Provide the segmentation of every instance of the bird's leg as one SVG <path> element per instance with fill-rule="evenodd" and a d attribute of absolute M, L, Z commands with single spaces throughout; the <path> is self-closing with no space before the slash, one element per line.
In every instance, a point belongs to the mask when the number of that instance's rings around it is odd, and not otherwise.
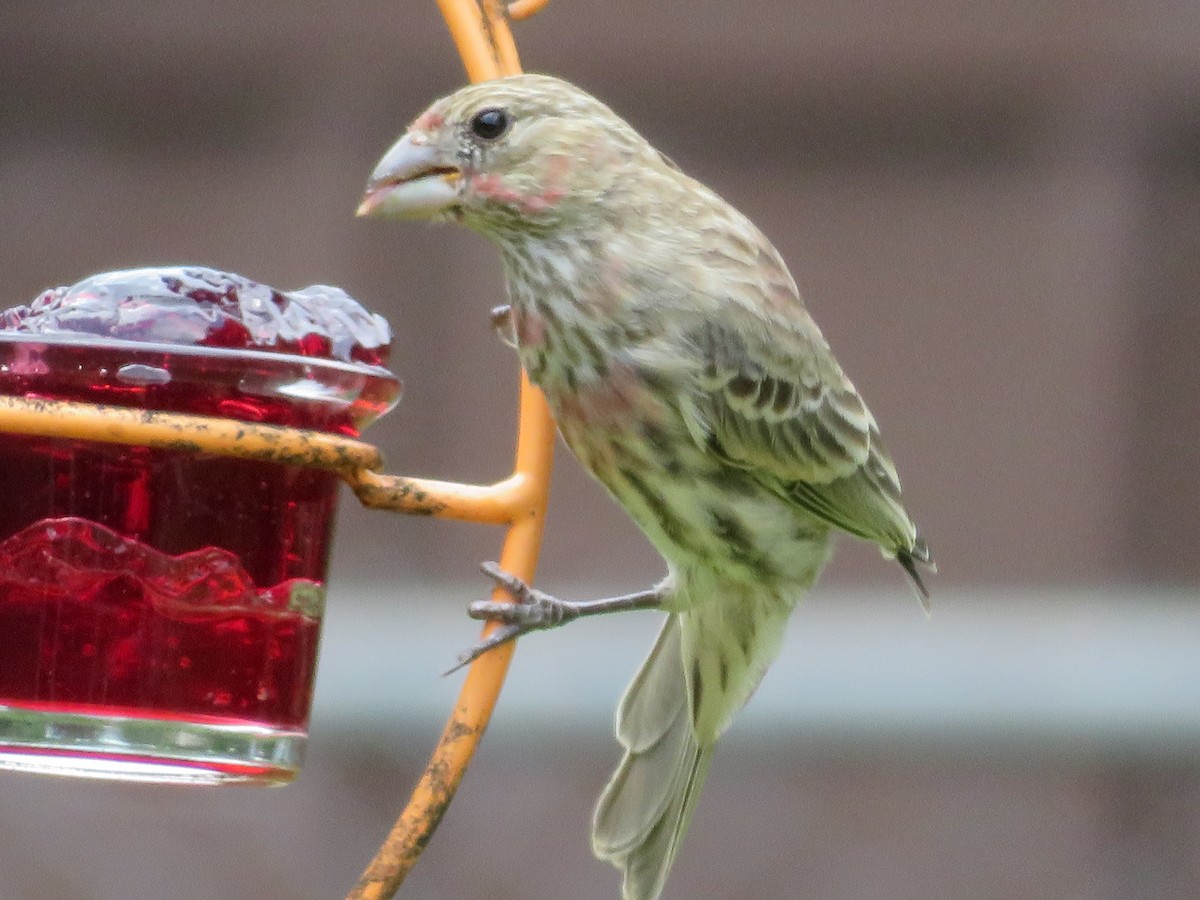
<path fill-rule="evenodd" d="M 504 571 L 495 562 L 484 562 L 481 567 L 484 573 L 513 597 L 516 603 L 500 603 L 489 600 L 475 601 L 467 611 L 472 618 L 498 621 L 504 624 L 460 657 L 448 674 L 473 661 L 488 650 L 533 631 L 555 628 L 577 618 L 613 612 L 661 608 L 665 593 L 661 587 L 613 597 L 588 601 L 566 601 L 531 587 L 522 580 Z"/>

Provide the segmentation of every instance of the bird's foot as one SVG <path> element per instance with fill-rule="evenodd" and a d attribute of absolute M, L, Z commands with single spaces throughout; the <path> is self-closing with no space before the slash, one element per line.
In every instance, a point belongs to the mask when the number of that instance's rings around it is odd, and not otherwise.
<path fill-rule="evenodd" d="M 660 607 L 663 597 L 661 588 L 593 601 L 566 601 L 532 587 L 519 578 L 503 570 L 494 562 L 484 562 L 481 567 L 483 572 L 512 597 L 515 602 L 507 603 L 484 600 L 473 602 L 467 610 L 471 618 L 497 621 L 502 625 L 459 657 L 455 665 L 446 674 L 469 664 L 486 652 L 530 632 L 554 628 L 580 617 L 636 609 L 651 609 Z"/>
<path fill-rule="evenodd" d="M 516 603 L 499 603 L 488 600 L 477 601 L 469 607 L 468 613 L 472 618 L 498 621 L 521 627 L 523 632 L 555 627 L 579 616 L 585 604 L 565 601 L 530 586 L 521 579 L 501 569 L 497 563 L 487 561 L 481 565 L 482 572 L 513 597 Z"/>
<path fill-rule="evenodd" d="M 447 674 L 471 663 L 485 652 L 532 631 L 557 627 L 581 615 L 586 604 L 565 601 L 531 587 L 521 579 L 503 570 L 494 561 L 481 564 L 482 571 L 514 599 L 511 603 L 484 600 L 476 601 L 469 606 L 468 614 L 471 618 L 499 622 L 503 625 L 458 658 L 456 664 Z"/>

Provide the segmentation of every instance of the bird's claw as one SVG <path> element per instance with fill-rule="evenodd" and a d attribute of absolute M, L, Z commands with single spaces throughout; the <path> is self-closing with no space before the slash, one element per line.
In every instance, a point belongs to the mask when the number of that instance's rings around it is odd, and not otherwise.
<path fill-rule="evenodd" d="M 501 569 L 497 563 L 486 562 L 481 565 L 482 571 L 514 599 L 511 603 L 482 600 L 472 603 L 468 609 L 469 617 L 499 622 L 504 624 L 458 658 L 455 665 L 446 675 L 470 663 L 486 652 L 532 631 L 553 628 L 579 616 L 578 604 L 573 604 L 531 587 L 521 579 Z"/>
<path fill-rule="evenodd" d="M 467 651 L 459 655 L 454 665 L 443 674 L 449 675 L 470 664 L 485 653 L 519 636 L 521 632 L 520 627 L 513 625 L 507 625 L 496 630 Z"/>
<path fill-rule="evenodd" d="M 468 610 L 472 618 L 495 620 L 520 627 L 523 632 L 555 627 L 576 618 L 580 613 L 581 604 L 564 601 L 545 592 L 531 587 L 521 579 L 503 570 L 494 562 L 486 562 L 481 565 L 482 571 L 513 598 L 514 603 L 498 603 L 488 600 L 474 602 Z"/>
<path fill-rule="evenodd" d="M 503 343 L 512 348 L 516 348 L 517 344 L 511 306 L 507 303 L 492 308 L 489 313 L 492 327 Z"/>
<path fill-rule="evenodd" d="M 498 328 L 506 326 L 510 322 L 511 304 L 502 304 L 494 307 L 490 310 L 490 317 L 493 327 Z"/>

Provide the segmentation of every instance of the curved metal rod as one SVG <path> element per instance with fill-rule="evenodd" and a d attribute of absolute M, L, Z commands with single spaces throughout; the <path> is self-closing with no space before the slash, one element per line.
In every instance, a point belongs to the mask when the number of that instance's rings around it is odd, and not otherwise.
<path fill-rule="evenodd" d="M 332 471 L 342 476 L 365 506 L 405 513 L 507 526 L 538 503 L 539 481 L 523 469 L 492 485 L 473 485 L 381 473 L 382 457 L 377 447 L 351 438 L 292 427 L 238 421 L 220 417 L 127 408 L 79 402 L 0 396 L 0 433 L 95 442 L 207 454 Z"/>
<path fill-rule="evenodd" d="M 347 900 L 386 900 L 393 897 L 436 829 L 456 791 L 489 722 L 515 647 L 511 642 L 483 655 L 470 666 L 461 693 L 435 750 L 406 807 Z M 512 491 L 508 531 L 500 559 L 502 568 L 532 582 L 540 549 L 553 453 L 554 427 L 543 397 L 522 373 L 518 441 L 514 476 L 505 483 Z M 501 0 L 437 0 L 472 82 L 520 72 L 515 46 Z M 433 499 L 453 502 L 452 490 Z M 508 599 L 499 590 L 493 599 Z"/>
<path fill-rule="evenodd" d="M 383 463 L 377 447 L 337 435 L 291 427 L 244 422 L 219 417 L 136 409 L 79 402 L 0 396 L 0 433 L 5 433 L 148 447 L 187 452 L 199 452 L 274 463 L 323 469 L 343 474 L 379 469 Z"/>

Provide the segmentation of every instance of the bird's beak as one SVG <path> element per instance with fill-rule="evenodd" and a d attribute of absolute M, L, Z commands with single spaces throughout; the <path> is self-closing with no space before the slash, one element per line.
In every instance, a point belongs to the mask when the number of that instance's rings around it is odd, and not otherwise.
<path fill-rule="evenodd" d="M 444 151 L 431 142 L 426 132 L 412 130 L 408 132 L 387 151 L 372 173 L 362 201 L 357 210 L 357 216 L 380 216 L 392 218 L 428 218 L 452 205 L 458 198 L 458 185 L 462 174 L 455 161 Z"/>

